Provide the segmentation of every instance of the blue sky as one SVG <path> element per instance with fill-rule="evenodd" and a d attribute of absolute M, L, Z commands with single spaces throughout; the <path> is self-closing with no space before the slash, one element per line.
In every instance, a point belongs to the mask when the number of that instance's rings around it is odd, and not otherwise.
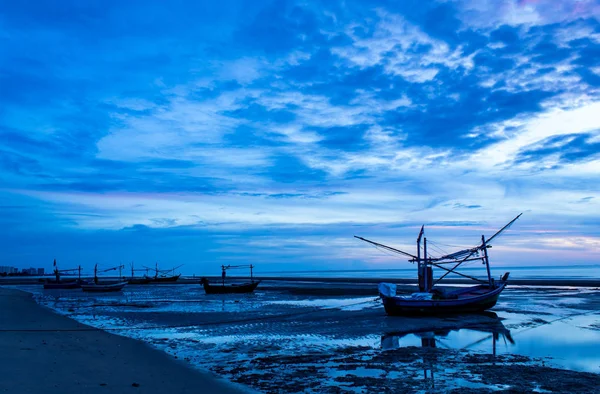
<path fill-rule="evenodd" d="M 412 250 L 420 225 L 425 223 L 429 239 L 439 242 L 435 255 L 453 248 L 446 245 L 471 245 L 521 212 L 526 214 L 493 248 L 492 259 L 502 265 L 599 263 L 600 255 L 600 2 L 589 0 L 342 1 L 143 1 L 26 1 L 5 3 L 0 14 L 0 242 L 3 264 L 49 266 L 55 257 L 63 266 L 109 264 L 134 260 L 140 264 L 185 265 L 184 272 L 215 273 L 221 263 L 254 262 L 259 270 L 346 269 L 411 267 L 406 261 L 382 253 L 351 237 L 356 234 Z"/>

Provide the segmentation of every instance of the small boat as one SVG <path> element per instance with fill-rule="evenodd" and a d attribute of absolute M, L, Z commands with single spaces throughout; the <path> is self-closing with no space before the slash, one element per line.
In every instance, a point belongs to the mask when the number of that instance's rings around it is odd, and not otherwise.
<path fill-rule="evenodd" d="M 47 280 L 43 285 L 44 290 L 45 289 L 79 289 L 81 286 L 79 282 L 75 280 L 63 281 L 56 282 L 56 281 Z"/>
<path fill-rule="evenodd" d="M 421 239 L 424 233 L 423 225 L 417 239 L 417 252 L 416 256 L 398 249 L 356 236 L 355 237 L 385 250 L 410 257 L 410 262 L 416 262 L 418 267 L 418 275 L 419 291 L 408 295 L 396 295 L 396 284 L 384 283 L 379 283 L 379 292 L 387 315 L 436 315 L 481 312 L 494 307 L 501 293 L 507 287 L 509 272 L 505 273 L 498 281 L 491 276 L 487 249 L 491 247 L 491 241 L 513 224 L 522 215 L 520 214 L 488 239 L 482 235 L 482 241 L 480 245 L 435 258 L 428 255 L 427 250 L 427 238 L 424 238 L 423 251 L 423 257 L 421 257 Z M 463 262 L 482 261 L 487 268 L 487 281 L 455 271 Z M 463 288 L 448 288 L 436 287 L 437 283 L 449 274 L 454 274 L 477 281 L 479 285 Z M 433 276 L 433 267 L 443 270 L 444 274 L 434 281 Z M 453 264 L 453 268 L 446 268 L 446 264 Z"/>
<path fill-rule="evenodd" d="M 86 282 L 81 280 L 81 266 L 75 269 L 71 269 L 59 270 L 57 266 L 56 259 L 53 261 L 55 280 L 48 279 L 44 281 L 43 286 L 44 289 L 79 289 L 81 284 Z M 73 272 L 78 270 L 79 274 L 78 279 L 61 280 L 61 273 L 69 272 Z"/>
<path fill-rule="evenodd" d="M 141 277 L 136 277 L 135 275 L 135 271 L 133 262 L 131 262 L 131 277 L 128 279 L 128 283 L 133 285 L 148 284 L 152 282 L 153 278 L 149 277 L 150 276 L 145 275 Z"/>
<path fill-rule="evenodd" d="M 105 284 L 101 283 L 83 284 L 81 285 L 81 289 L 85 292 L 114 292 L 121 291 L 129 282 L 119 282 L 117 283 L 109 283 Z"/>
<path fill-rule="evenodd" d="M 154 278 L 150 278 L 150 282 L 153 283 L 173 283 L 177 281 L 181 275 L 179 273 L 178 275 L 170 276 L 155 276 Z"/>
<path fill-rule="evenodd" d="M 153 280 L 153 278 L 147 277 L 132 277 L 128 279 L 128 283 L 133 285 L 144 284 L 148 284 L 152 282 Z"/>
<path fill-rule="evenodd" d="M 153 268 L 144 267 L 148 270 L 152 270 L 156 273 L 154 277 L 150 277 L 151 281 L 148 283 L 174 283 L 180 278 L 181 274 L 175 274 L 175 270 L 182 266 L 182 265 L 173 268 L 169 270 L 158 270 L 158 264 L 156 264 L 156 267 L 152 269 Z M 171 275 L 167 274 L 171 272 Z"/>
<path fill-rule="evenodd" d="M 231 294 L 252 293 L 256 288 L 261 281 L 239 284 L 231 284 L 211 285 L 206 278 L 202 278 L 199 284 L 202 284 L 206 294 Z"/>
<path fill-rule="evenodd" d="M 253 281 L 253 265 L 227 266 L 222 265 L 222 284 L 210 284 L 206 278 L 202 278 L 200 282 L 204 289 L 206 294 L 235 294 L 252 293 L 256 289 L 260 282 L 260 281 Z M 226 276 L 226 271 L 229 269 L 235 269 L 237 268 L 250 268 L 250 282 L 239 284 L 225 284 Z"/>
<path fill-rule="evenodd" d="M 85 292 L 115 292 L 120 291 L 129 283 L 126 281 L 119 282 L 113 283 L 100 283 L 98 279 L 97 272 L 98 274 L 97 263 L 94 269 L 94 282 L 87 284 L 81 284 L 81 289 Z M 120 270 L 124 267 L 121 264 L 120 266 L 106 269 L 100 272 L 105 272 L 118 269 Z M 118 276 L 121 277 L 121 275 Z"/>

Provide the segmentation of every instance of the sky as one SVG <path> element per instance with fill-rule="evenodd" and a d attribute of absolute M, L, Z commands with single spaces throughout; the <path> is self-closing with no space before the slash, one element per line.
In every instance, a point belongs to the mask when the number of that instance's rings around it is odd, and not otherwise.
<path fill-rule="evenodd" d="M 47 267 L 57 258 L 60 267 L 127 264 L 170 266 L 183 264 L 183 273 L 218 273 L 220 265 L 253 263 L 260 271 L 411 268 L 406 259 L 388 255 L 352 237 L 358 235 L 415 253 L 415 239 L 423 223 L 433 257 L 460 247 L 475 245 L 523 211 L 523 215 L 490 249 L 492 264 L 510 266 L 596 264 L 600 262 L 600 0 L 303 1 L 63 1 L 4 2 L 0 12 L 0 265 Z"/>

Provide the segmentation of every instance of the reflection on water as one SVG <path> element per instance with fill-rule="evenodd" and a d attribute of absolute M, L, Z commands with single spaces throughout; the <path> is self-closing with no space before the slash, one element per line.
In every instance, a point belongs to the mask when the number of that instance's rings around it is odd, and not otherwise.
<path fill-rule="evenodd" d="M 497 343 L 501 338 L 505 344 L 516 344 L 510 332 L 495 313 L 487 312 L 480 315 L 492 320 L 484 325 L 467 328 L 459 327 L 452 329 L 425 331 L 410 333 L 411 332 L 388 333 L 381 336 L 381 349 L 385 351 L 403 348 L 403 347 L 418 346 L 429 349 L 441 348 L 470 350 L 474 348 L 480 349 L 486 346 L 491 357 L 488 361 L 494 363 L 497 353 Z M 436 351 L 422 353 L 423 378 L 426 384 L 430 389 L 435 389 L 435 373 L 440 367 L 447 373 L 448 369 L 441 364 Z M 486 386 L 470 382 L 463 382 L 462 387 L 481 388 Z"/>

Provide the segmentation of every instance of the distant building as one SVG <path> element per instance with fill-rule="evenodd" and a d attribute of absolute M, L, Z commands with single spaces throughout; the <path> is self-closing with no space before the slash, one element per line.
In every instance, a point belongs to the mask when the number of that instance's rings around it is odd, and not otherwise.
<path fill-rule="evenodd" d="M 16 272 L 18 272 L 14 267 L 8 266 L 0 266 L 0 274 L 12 274 Z"/>
<path fill-rule="evenodd" d="M 45 271 L 44 268 L 38 268 L 37 271 L 37 275 L 39 276 L 43 276 Z"/>

